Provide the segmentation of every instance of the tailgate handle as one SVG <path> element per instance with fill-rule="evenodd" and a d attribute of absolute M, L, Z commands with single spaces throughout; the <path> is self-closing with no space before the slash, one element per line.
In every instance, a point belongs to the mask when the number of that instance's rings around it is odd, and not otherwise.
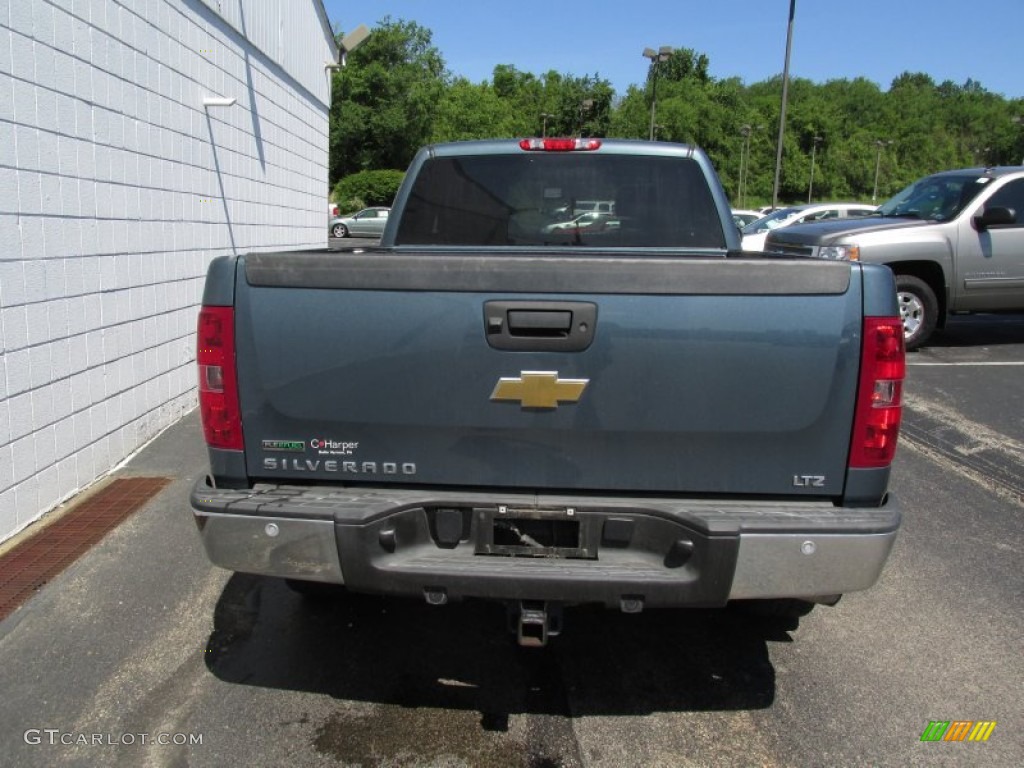
<path fill-rule="evenodd" d="M 489 345 L 497 349 L 519 351 L 582 351 L 588 348 L 593 341 L 597 316 L 597 305 L 591 302 L 511 301 L 487 301 L 484 306 L 485 335 Z"/>
<path fill-rule="evenodd" d="M 572 320 L 572 312 L 568 310 L 511 310 L 507 312 L 508 331 L 515 336 L 531 336 L 564 337 L 570 332 Z"/>

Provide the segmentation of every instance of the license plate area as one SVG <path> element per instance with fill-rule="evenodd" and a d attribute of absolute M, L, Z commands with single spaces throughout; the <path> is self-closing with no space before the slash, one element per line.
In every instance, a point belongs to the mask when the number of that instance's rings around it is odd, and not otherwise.
<path fill-rule="evenodd" d="M 597 557 L 596 521 L 595 517 L 579 514 L 575 509 L 526 509 L 501 506 L 495 509 L 478 510 L 475 554 L 526 557 L 592 559 Z"/>

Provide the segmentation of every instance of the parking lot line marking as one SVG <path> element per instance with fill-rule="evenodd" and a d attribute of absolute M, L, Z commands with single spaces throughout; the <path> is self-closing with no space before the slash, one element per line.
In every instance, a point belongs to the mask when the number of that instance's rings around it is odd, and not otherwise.
<path fill-rule="evenodd" d="M 912 362 L 908 361 L 907 366 L 928 367 L 959 367 L 982 366 L 996 367 L 1005 366 L 1024 366 L 1024 361 L 1016 362 L 1012 361 L 1002 362 Z"/>

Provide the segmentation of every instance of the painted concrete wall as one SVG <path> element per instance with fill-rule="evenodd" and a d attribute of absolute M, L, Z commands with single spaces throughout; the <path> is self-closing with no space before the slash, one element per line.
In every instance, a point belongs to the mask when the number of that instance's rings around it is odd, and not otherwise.
<path fill-rule="evenodd" d="M 242 24 L 247 0 L 0 0 L 0 541 L 90 484 L 195 406 L 194 333 L 206 265 L 219 254 L 259 250 L 322 247 L 326 242 L 327 153 L 329 82 L 323 64 L 335 54 L 320 0 L 263 0 L 260 13 Z M 235 97 L 233 107 L 203 107 L 203 98 Z M 264 52 L 250 40 L 278 39 L 276 51 Z M 297 20 L 282 34 L 285 15 Z"/>

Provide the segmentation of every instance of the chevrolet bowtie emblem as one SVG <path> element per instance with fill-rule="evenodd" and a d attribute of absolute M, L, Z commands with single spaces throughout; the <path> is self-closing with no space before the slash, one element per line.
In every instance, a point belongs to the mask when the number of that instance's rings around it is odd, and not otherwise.
<path fill-rule="evenodd" d="M 588 379 L 569 379 L 559 380 L 557 372 L 535 371 L 525 371 L 517 378 L 500 378 L 490 397 L 491 401 L 519 402 L 522 408 L 555 409 L 561 403 L 571 403 L 578 402 L 589 381 Z"/>

